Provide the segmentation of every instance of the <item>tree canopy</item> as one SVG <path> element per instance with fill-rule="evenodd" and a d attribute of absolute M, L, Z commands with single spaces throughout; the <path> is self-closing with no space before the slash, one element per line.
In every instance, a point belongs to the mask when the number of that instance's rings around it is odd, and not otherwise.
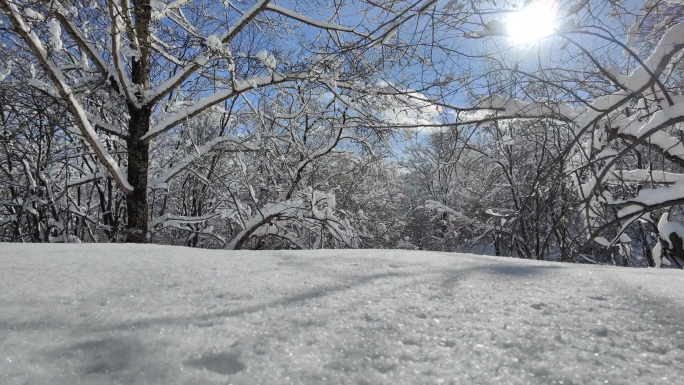
<path fill-rule="evenodd" d="M 642 266 L 680 266 L 684 261 L 682 206 L 684 199 L 682 56 L 684 48 L 684 4 L 680 1 L 521 1 L 281 1 L 147 0 L 36 1 L 0 0 L 0 240 L 19 242 L 152 242 L 215 248 L 414 248 L 450 251 L 463 250 L 535 259 Z"/>

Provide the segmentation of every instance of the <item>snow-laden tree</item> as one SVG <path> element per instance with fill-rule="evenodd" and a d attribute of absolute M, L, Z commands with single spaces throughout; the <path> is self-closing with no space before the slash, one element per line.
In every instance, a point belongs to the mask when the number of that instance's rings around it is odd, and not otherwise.
<path fill-rule="evenodd" d="M 403 177 L 410 203 L 409 221 L 406 230 L 411 243 L 422 249 L 432 250 L 455 251 L 464 246 L 479 235 L 487 233 L 487 227 L 476 219 L 484 212 L 492 195 L 492 181 L 484 170 L 481 156 L 466 149 L 457 130 L 446 130 L 431 133 L 425 137 L 417 137 L 407 147 L 401 163 L 406 173 Z"/>
<path fill-rule="evenodd" d="M 581 237 L 584 241 L 605 246 L 622 256 L 625 264 L 640 265 L 632 253 L 645 256 L 651 265 L 660 265 L 661 251 L 668 248 L 683 258 L 679 224 L 662 211 L 678 213 L 684 200 L 684 186 L 682 170 L 684 163 L 684 146 L 681 133 L 682 114 L 681 59 L 684 48 L 684 27 L 682 6 L 679 1 L 611 2 L 585 0 L 557 4 L 554 32 L 531 44 L 514 45 L 508 39 L 511 31 L 496 26 L 505 26 L 504 17 L 512 8 L 513 2 L 483 5 L 492 11 L 491 16 L 482 19 L 482 28 L 476 36 L 494 44 L 500 51 L 491 55 L 490 66 L 499 73 L 499 81 L 487 85 L 493 92 L 482 96 L 479 106 L 493 110 L 487 119 L 501 121 L 514 119 L 553 120 L 567 126 L 572 136 L 557 158 L 559 162 L 550 162 L 546 168 L 564 166 L 558 174 L 573 180 L 574 190 L 581 202 L 577 207 L 585 225 Z M 593 246 L 587 242 L 582 253 L 586 255 Z M 642 243 L 631 240 L 640 231 Z M 656 243 L 649 234 L 659 234 Z M 648 225 L 644 233 L 641 223 Z M 661 219 L 651 217 L 655 212 Z"/>
<path fill-rule="evenodd" d="M 18 82 L 1 82 L 0 87 L 0 187 L 0 203 L 0 239 L 7 241 L 29 241 L 36 242 L 47 241 L 50 234 L 48 225 L 63 227 L 63 223 L 70 223 L 64 216 L 68 214 L 55 204 L 56 197 L 60 192 L 59 186 L 65 177 L 54 171 L 64 164 L 64 158 L 70 156 L 61 138 L 66 134 L 57 129 L 64 120 L 65 112 L 58 102 L 51 98 L 44 98 L 41 92 Z M 15 67 L 14 72 L 22 70 Z"/>
<path fill-rule="evenodd" d="M 375 231 L 367 231 L 369 221 L 382 219 L 393 224 L 395 211 L 386 211 L 376 216 L 374 211 L 380 208 L 373 198 L 386 197 L 388 181 L 383 183 L 370 177 L 384 176 L 382 166 L 376 159 L 387 151 L 383 144 L 389 132 L 366 127 L 365 120 L 354 115 L 351 109 L 332 96 L 305 84 L 295 83 L 291 86 L 283 84 L 263 93 L 255 102 L 247 101 L 249 108 L 236 112 L 234 103 L 217 107 L 187 122 L 186 129 L 159 142 L 155 168 L 150 184 L 152 190 L 153 210 L 152 232 L 162 240 L 185 239 L 185 245 L 236 248 L 292 248 L 353 247 L 359 245 L 360 239 L 374 238 Z M 369 219 L 362 214 L 364 209 L 377 218 Z M 376 185 L 380 191 L 371 191 Z"/>
<path fill-rule="evenodd" d="M 435 0 L 378 3 L 372 2 L 355 2 L 353 7 L 325 2 L 294 2 L 289 8 L 267 0 L 247 2 L 184 0 L 143 0 L 39 1 L 1 0 L 0 5 L 2 25 L 3 41 L 17 51 L 30 52 L 36 69 L 31 75 L 30 84 L 61 101 L 70 115 L 70 123 L 88 145 L 102 169 L 93 171 L 91 179 L 100 178 L 103 170 L 126 195 L 127 240 L 137 242 L 146 241 L 149 229 L 148 176 L 157 172 L 149 169 L 155 143 L 166 135 L 184 130 L 187 121 L 226 101 L 246 96 L 239 108 L 245 109 L 255 90 L 279 84 L 302 81 L 319 84 L 338 96 L 338 90 L 367 87 L 363 84 L 387 63 L 391 55 L 385 49 L 401 27 L 408 22 L 418 25 L 417 20 L 437 4 Z M 15 61 L 5 59 L 5 65 L 28 65 L 20 54 Z M 400 56 L 409 57 L 412 49 L 401 46 Z M 367 61 L 378 53 L 389 54 L 375 61 Z M 124 150 L 126 155 L 118 157 L 114 151 Z M 118 142 L 114 149 L 107 141 Z"/>
<path fill-rule="evenodd" d="M 102 178 L 102 173 L 98 174 L 98 162 L 78 133 L 69 130 L 69 118 L 63 104 L 57 99 L 25 83 L 21 77 L 15 76 L 0 83 L 0 109 L 2 116 L 0 123 L 0 202 L 0 232 L 4 241 L 61 242 L 73 242 L 82 239 L 90 241 L 114 241 L 118 239 L 122 214 L 123 195 L 118 192 L 111 179 Z M 29 70 L 15 67 L 14 74 Z"/>

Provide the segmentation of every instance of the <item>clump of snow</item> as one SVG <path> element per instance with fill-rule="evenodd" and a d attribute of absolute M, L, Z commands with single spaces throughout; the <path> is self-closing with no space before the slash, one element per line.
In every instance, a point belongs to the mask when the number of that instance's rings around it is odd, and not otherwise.
<path fill-rule="evenodd" d="M 61 27 L 57 21 L 53 18 L 48 21 L 47 24 L 49 35 L 49 40 L 51 45 L 55 51 L 62 51 L 63 45 L 61 39 Z"/>
<path fill-rule="evenodd" d="M 343 384 L 505 384 L 674 383 L 683 376 L 681 340 L 684 297 L 671 294 L 684 291 L 684 275 L 674 270 L 644 270 L 561 264 L 447 253 L 388 250 L 250 251 L 234 252 L 148 245 L 95 244 L 4 244 L 0 253 L 0 340 L 2 344 L 0 383 L 7 385 L 34 383 L 67 384 L 83 383 L 104 384 L 282 384 Z"/>
<path fill-rule="evenodd" d="M 621 233 L 619 237 L 619 241 L 622 243 L 629 243 L 633 240 L 629 237 L 629 235 L 625 233 Z"/>
<path fill-rule="evenodd" d="M 163 1 L 157 0 L 151 0 L 150 3 L 151 6 L 153 11 L 158 12 L 163 12 L 167 7 L 167 6 Z"/>
<path fill-rule="evenodd" d="M 599 236 L 594 238 L 594 241 L 600 245 L 606 247 L 610 247 L 611 244 L 610 243 L 606 238 Z"/>
<path fill-rule="evenodd" d="M 267 59 L 268 55 L 267 51 L 264 50 L 260 50 L 255 56 L 255 58 L 261 62 L 263 62 Z"/>
<path fill-rule="evenodd" d="M 589 0 L 580 0 L 579 2 L 568 7 L 567 14 L 568 15 L 576 14 L 577 13 L 585 7 L 589 2 Z"/>
<path fill-rule="evenodd" d="M 277 61 L 275 57 L 271 54 L 270 54 L 265 50 L 260 50 L 255 56 L 255 58 L 265 66 L 269 71 L 273 71 L 276 69 L 277 65 Z"/>
<path fill-rule="evenodd" d="M 658 241 L 654 247 L 653 246 L 652 255 L 654 260 L 655 266 L 655 268 L 660 268 L 662 264 L 662 246 L 663 248 L 661 241 Z"/>
<path fill-rule="evenodd" d="M 223 47 L 222 43 L 220 39 L 217 35 L 211 34 L 206 38 L 205 43 L 209 48 L 215 50 L 220 51 Z"/>
<path fill-rule="evenodd" d="M 503 216 L 499 213 L 495 212 L 490 208 L 491 209 L 486 209 L 484 213 L 488 215 L 495 216 Z"/>
<path fill-rule="evenodd" d="M 140 58 L 141 54 L 139 50 L 132 47 L 129 45 L 125 44 L 120 47 L 120 51 L 122 55 L 131 57 L 136 58 Z"/>
<path fill-rule="evenodd" d="M 490 33 L 488 34 L 496 35 L 505 36 L 508 34 L 508 30 L 506 24 L 498 20 L 491 20 L 485 24 L 485 30 Z"/>
<path fill-rule="evenodd" d="M 275 70 L 277 65 L 277 61 L 273 55 L 271 53 L 263 62 L 264 66 L 271 70 Z"/>
<path fill-rule="evenodd" d="M 28 19 L 32 21 L 38 22 L 44 20 L 44 16 L 40 13 L 30 8 L 24 8 L 24 12 Z"/>
<path fill-rule="evenodd" d="M 670 248 L 674 248 L 674 245 L 669 238 L 671 234 L 675 234 L 684 240 L 684 227 L 681 223 L 669 221 L 669 214 L 666 212 L 662 214 L 662 215 L 658 223 L 658 231 L 662 240 L 666 241 Z"/>
<path fill-rule="evenodd" d="M 576 19 L 574 18 L 568 18 L 559 28 L 559 30 L 563 32 L 570 32 L 574 31 L 578 29 L 578 23 Z"/>

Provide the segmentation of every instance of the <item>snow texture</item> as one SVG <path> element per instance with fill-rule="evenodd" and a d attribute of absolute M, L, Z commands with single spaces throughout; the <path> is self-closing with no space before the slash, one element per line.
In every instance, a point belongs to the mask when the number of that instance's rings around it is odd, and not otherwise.
<path fill-rule="evenodd" d="M 684 274 L 676 270 L 634 269 L 560 264 L 432 252 L 361 250 L 226 252 L 149 245 L 37 244 L 4 244 L 0 246 L 0 342 L 0 384 L 40 384 L 418 384 L 675 384 L 684 378 L 682 334 L 684 330 Z"/>

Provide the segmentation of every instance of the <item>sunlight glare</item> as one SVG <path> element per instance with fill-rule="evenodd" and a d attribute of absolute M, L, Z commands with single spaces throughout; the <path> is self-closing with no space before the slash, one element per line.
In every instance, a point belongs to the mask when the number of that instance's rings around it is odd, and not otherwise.
<path fill-rule="evenodd" d="M 550 35 L 554 32 L 556 12 L 550 2 L 544 1 L 539 2 L 535 2 L 518 11 L 510 13 L 506 20 L 506 24 L 509 37 L 514 43 L 518 44 L 531 43 Z"/>

